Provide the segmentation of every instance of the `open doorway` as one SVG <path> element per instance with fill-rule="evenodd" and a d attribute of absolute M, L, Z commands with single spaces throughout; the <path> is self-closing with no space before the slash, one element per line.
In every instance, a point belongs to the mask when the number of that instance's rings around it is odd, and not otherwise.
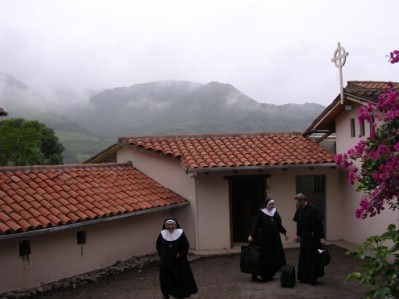
<path fill-rule="evenodd" d="M 267 187 L 266 176 L 239 176 L 235 177 L 229 177 L 230 198 L 231 216 L 231 234 L 232 246 L 236 243 L 248 242 L 247 240 L 251 224 L 256 212 L 260 207 L 264 200 L 266 188 Z"/>

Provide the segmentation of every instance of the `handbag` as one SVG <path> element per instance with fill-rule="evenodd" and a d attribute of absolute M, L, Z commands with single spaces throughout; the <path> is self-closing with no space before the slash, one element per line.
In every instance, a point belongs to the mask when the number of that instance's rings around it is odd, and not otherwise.
<path fill-rule="evenodd" d="M 244 273 L 256 274 L 260 272 L 260 268 L 259 259 L 261 251 L 261 247 L 252 243 L 247 244 L 249 245 L 242 245 L 241 247 L 240 264 L 240 271 Z"/>
<path fill-rule="evenodd" d="M 317 249 L 317 257 L 318 265 L 321 267 L 327 266 L 330 262 L 331 258 L 330 254 L 327 248 L 326 247 L 322 247 L 322 248 Z"/>

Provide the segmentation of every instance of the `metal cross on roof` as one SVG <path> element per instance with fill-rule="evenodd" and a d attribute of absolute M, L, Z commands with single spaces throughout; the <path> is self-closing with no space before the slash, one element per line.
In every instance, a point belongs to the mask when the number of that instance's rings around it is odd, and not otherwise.
<path fill-rule="evenodd" d="M 333 62 L 334 62 L 335 66 L 339 68 L 340 84 L 340 93 L 341 103 L 342 105 L 344 100 L 343 87 L 343 83 L 342 68 L 345 64 L 346 60 L 346 57 L 350 54 L 342 47 L 338 41 L 338 46 L 334 53 L 334 57 L 330 60 Z"/>

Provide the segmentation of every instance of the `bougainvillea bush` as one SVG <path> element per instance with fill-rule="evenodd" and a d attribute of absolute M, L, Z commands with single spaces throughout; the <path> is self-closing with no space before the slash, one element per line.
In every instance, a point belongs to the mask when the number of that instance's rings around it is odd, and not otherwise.
<path fill-rule="evenodd" d="M 360 122 L 366 121 L 373 125 L 369 137 L 361 141 L 353 148 L 344 153 L 336 156 L 336 164 L 350 169 L 348 181 L 356 186 L 356 189 L 364 194 L 356 211 L 356 218 L 372 217 L 380 213 L 386 205 L 392 210 L 398 209 L 399 185 L 399 91 L 395 89 L 393 84 L 389 84 L 378 98 L 378 102 L 361 108 L 358 117 Z M 375 287 L 367 294 L 369 298 L 399 298 L 399 231 L 394 224 L 390 224 L 385 233 L 379 236 L 371 236 L 358 248 L 347 252 L 364 261 L 360 272 L 354 272 L 348 275 L 347 281 L 355 279 L 364 285 L 371 285 Z M 390 53 L 390 60 L 392 64 L 399 62 L 399 49 Z"/>
<path fill-rule="evenodd" d="M 373 130 L 368 138 L 359 142 L 354 148 L 349 149 L 346 153 L 336 155 L 336 164 L 350 169 L 348 181 L 352 184 L 356 185 L 357 190 L 365 192 L 355 216 L 362 219 L 368 216 L 374 216 L 379 213 L 384 209 L 384 204 L 388 203 L 390 208 L 394 210 L 398 207 L 399 185 L 399 91 L 393 89 L 393 85 L 390 83 L 386 90 L 379 96 L 377 104 L 370 104 L 366 107 L 360 107 L 358 120 L 371 122 Z M 355 161 L 359 162 L 361 166 L 357 167 Z"/>

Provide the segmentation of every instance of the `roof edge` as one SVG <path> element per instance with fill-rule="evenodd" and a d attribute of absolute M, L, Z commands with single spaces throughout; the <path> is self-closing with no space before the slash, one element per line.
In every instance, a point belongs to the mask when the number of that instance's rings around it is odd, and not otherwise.
<path fill-rule="evenodd" d="M 311 124 L 302 134 L 305 138 L 309 136 L 314 132 L 315 128 L 319 126 L 319 124 L 325 120 L 332 112 L 340 106 L 343 105 L 341 102 L 340 96 L 337 96 L 330 105 L 325 108 L 319 115 Z M 357 96 L 347 92 L 344 92 L 345 97 L 345 101 L 349 101 L 357 103 L 361 105 L 366 105 L 372 101 L 368 99 Z"/>
<path fill-rule="evenodd" d="M 100 168 L 120 166 L 132 166 L 132 162 L 127 162 L 123 163 L 103 163 L 99 164 L 95 163 L 91 164 L 68 164 L 50 165 L 44 164 L 46 165 L 37 165 L 15 166 L 0 166 L 0 171 L 8 171 L 12 172 L 21 171 L 27 171 L 50 170 L 58 170 L 56 169 L 62 170 L 74 168 Z"/>
<path fill-rule="evenodd" d="M 336 167 L 336 163 L 327 162 L 329 163 L 302 164 L 287 165 L 253 166 L 246 166 L 226 167 L 204 168 L 186 169 L 186 173 L 190 174 L 203 173 L 219 172 L 230 171 L 256 170 L 269 170 L 278 169 L 301 168 L 317 168 L 332 167 Z"/>
<path fill-rule="evenodd" d="M 111 145 L 105 149 L 98 153 L 86 160 L 81 163 L 83 164 L 85 164 L 96 163 L 99 159 L 100 161 L 103 156 L 107 156 L 112 153 L 116 151 L 123 146 L 118 142 Z"/>
<path fill-rule="evenodd" d="M 146 214 L 164 211 L 177 208 L 183 207 L 190 204 L 189 200 L 185 202 L 162 207 L 152 208 L 138 211 L 114 216 L 85 221 L 81 222 L 48 228 L 41 229 L 29 231 L 18 233 L 13 233 L 0 235 L 0 240 L 14 239 L 17 238 L 28 237 L 66 230 L 76 228 L 102 223 L 119 220 L 136 216 Z"/>
<path fill-rule="evenodd" d="M 130 145 L 132 144 L 128 143 L 129 139 L 157 139 L 180 138 L 211 138 L 215 137 L 238 136 L 242 136 L 273 135 L 299 135 L 303 134 L 299 131 L 278 132 L 270 131 L 271 132 L 265 131 L 258 132 L 246 132 L 224 133 L 197 133 L 193 134 L 159 135 L 153 135 L 131 136 L 124 136 L 118 137 L 118 143 L 126 143 Z"/>

